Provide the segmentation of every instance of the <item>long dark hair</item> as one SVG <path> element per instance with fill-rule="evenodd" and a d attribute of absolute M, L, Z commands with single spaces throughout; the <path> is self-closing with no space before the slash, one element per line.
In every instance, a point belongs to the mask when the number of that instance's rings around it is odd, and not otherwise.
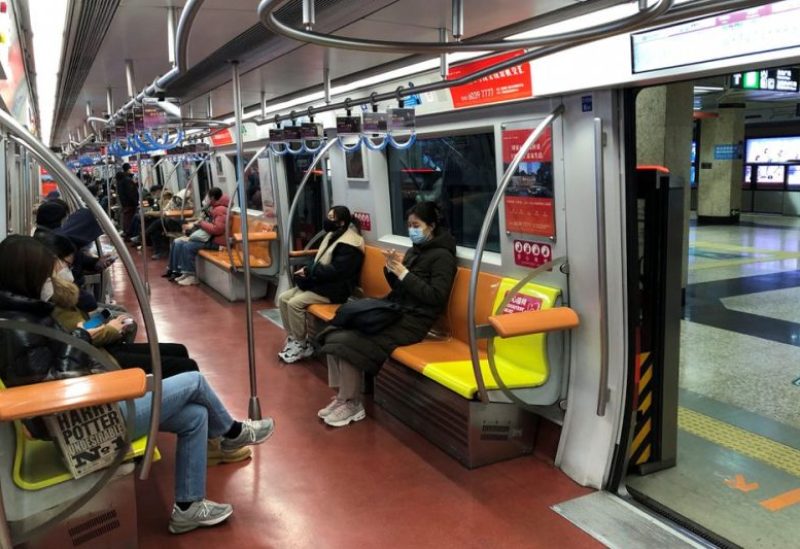
<path fill-rule="evenodd" d="M 60 259 L 63 260 L 76 252 L 77 248 L 69 238 L 51 231 L 38 231 L 34 236 L 35 239 L 43 244 Z"/>
<path fill-rule="evenodd" d="M 339 235 L 343 234 L 352 223 L 356 230 L 361 235 L 361 225 L 359 220 L 353 216 L 349 209 L 343 205 L 336 205 L 331 207 L 329 211 L 333 212 L 335 221 L 339 222 L 343 222 L 343 227 L 341 231 L 337 229 L 336 233 L 340 233 Z"/>
<path fill-rule="evenodd" d="M 30 236 L 11 235 L 0 243 L 0 289 L 15 294 L 34 299 L 39 299 L 42 289 L 47 279 L 52 275 L 57 257 L 45 246 Z"/>
<path fill-rule="evenodd" d="M 438 205 L 434 202 L 430 201 L 420 202 L 411 207 L 406 213 L 406 219 L 413 214 L 427 225 L 435 225 L 434 233 L 438 233 L 439 229 L 448 225 Z"/>

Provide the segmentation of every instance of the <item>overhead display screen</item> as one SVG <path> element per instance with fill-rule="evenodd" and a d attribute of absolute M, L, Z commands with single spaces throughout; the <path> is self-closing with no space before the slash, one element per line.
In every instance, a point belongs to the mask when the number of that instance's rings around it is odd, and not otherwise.
<path fill-rule="evenodd" d="M 799 47 L 798 30 L 800 26 L 800 0 L 786 0 L 771 4 L 710 17 L 631 35 L 633 72 L 637 73 L 677 67 L 771 51 Z"/>
<path fill-rule="evenodd" d="M 746 151 L 746 163 L 781 163 L 800 162 L 800 136 L 792 136 L 789 137 L 753 138 L 747 140 Z"/>

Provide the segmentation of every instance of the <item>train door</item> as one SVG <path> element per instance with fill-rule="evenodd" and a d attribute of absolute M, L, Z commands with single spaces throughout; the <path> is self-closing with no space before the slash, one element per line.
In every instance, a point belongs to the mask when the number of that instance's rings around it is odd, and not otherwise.
<path fill-rule="evenodd" d="M 731 74 L 709 87 L 708 81 L 684 82 L 626 92 L 626 215 L 628 338 L 628 389 L 623 441 L 610 485 L 720 546 L 795 547 L 800 516 L 800 413 L 797 405 L 800 383 L 800 318 L 795 305 L 800 294 L 799 255 L 800 222 L 795 212 L 772 208 L 772 213 L 740 213 L 745 191 L 774 193 L 761 199 L 762 204 L 793 201 L 790 173 L 794 173 L 791 122 L 766 126 L 747 124 L 768 100 L 773 114 L 785 95 L 747 92 L 733 87 Z M 715 100 L 703 96 L 709 88 L 717 90 Z M 690 193 L 694 186 L 697 201 L 694 211 Z M 654 153 L 653 141 L 659 141 L 660 152 Z"/>

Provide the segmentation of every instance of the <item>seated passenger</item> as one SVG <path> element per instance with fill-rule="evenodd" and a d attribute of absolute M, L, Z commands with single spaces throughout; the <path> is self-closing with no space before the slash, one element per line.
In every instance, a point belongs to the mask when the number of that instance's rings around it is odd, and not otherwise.
<path fill-rule="evenodd" d="M 364 257 L 364 240 L 360 233 L 358 222 L 346 206 L 334 206 L 329 211 L 323 224 L 326 234 L 310 267 L 302 267 L 294 273 L 295 287 L 281 294 L 278 299 L 282 322 L 288 334 L 286 345 L 278 355 L 283 362 L 292 363 L 310 356 L 314 353 L 313 345 L 307 338 L 306 315 L 305 311 L 308 306 L 315 303 L 344 303 L 356 287 Z"/>
<path fill-rule="evenodd" d="M 116 258 L 110 255 L 103 255 L 97 256 L 87 253 L 89 249 L 104 232 L 92 213 L 86 208 L 81 208 L 69 215 L 62 226 L 56 230 L 56 233 L 69 239 L 77 250 L 74 256 L 74 260 L 70 266 L 75 282 L 81 289 L 78 306 L 82 310 L 88 313 L 98 309 L 98 302 L 93 294 L 83 289 L 86 274 L 93 274 L 100 273 L 113 263 Z"/>
<path fill-rule="evenodd" d="M 331 426 L 340 427 L 365 418 L 365 411 L 361 401 L 361 388 L 362 372 L 376 374 L 395 348 L 419 342 L 424 338 L 448 303 L 457 268 L 455 239 L 443 225 L 443 220 L 437 206 L 431 202 L 421 202 L 412 207 L 407 214 L 408 233 L 413 245 L 402 259 L 393 251 L 386 253 L 385 276 L 392 289 L 386 300 L 399 305 L 402 311 L 400 318 L 392 325 L 375 334 L 367 335 L 357 330 L 328 327 L 320 335 L 321 351 L 327 354 L 333 380 L 338 377 L 338 393 L 329 405 L 319 411 L 318 416 Z"/>
<path fill-rule="evenodd" d="M 54 198 L 46 201 L 40 204 L 36 212 L 36 231 L 49 230 L 54 230 L 59 228 L 69 213 L 69 209 L 67 203 L 59 198 Z"/>
<path fill-rule="evenodd" d="M 199 527 L 215 525 L 227 519 L 234 512 L 230 504 L 219 504 L 206 499 L 206 464 L 208 439 L 222 436 L 221 449 L 231 453 L 246 446 L 263 443 L 274 433 L 273 419 L 235 421 L 202 375 L 196 372 L 177 375 L 164 380 L 160 424 L 160 431 L 174 433 L 178 436 L 175 463 L 175 500 L 169 525 L 170 533 L 184 533 Z M 53 307 L 49 302 L 54 292 L 53 279 L 60 269 L 59 261 L 44 245 L 30 237 L 12 235 L 0 243 L 0 318 L 27 322 L 55 329 L 60 329 L 52 317 Z M 21 331 L 1 330 L 0 377 L 9 388 L 48 380 L 89 374 L 101 366 L 74 347 L 46 337 Z M 130 438 L 135 439 L 148 434 L 152 393 L 135 400 L 135 426 Z M 49 435 L 40 417 L 24 421 L 34 438 L 47 439 Z M 73 336 L 89 342 L 91 338 L 86 331 L 79 328 L 72 332 Z M 127 406 L 122 405 L 123 412 L 127 414 Z"/>
<path fill-rule="evenodd" d="M 144 194 L 131 224 L 131 235 L 130 242 L 137 246 L 141 245 L 141 238 L 142 228 L 139 210 L 144 210 L 145 222 L 145 229 L 147 224 L 147 219 L 152 211 L 158 211 L 158 207 L 160 202 L 161 193 L 163 186 L 156 184 L 150 187 Z"/>
<path fill-rule="evenodd" d="M 225 231 L 229 198 L 217 187 L 212 187 L 208 192 L 204 205 L 208 207 L 208 214 L 196 224 L 188 224 L 183 227 L 186 236 L 174 240 L 170 248 L 168 269 L 164 276 L 182 286 L 190 286 L 200 284 L 195 275 L 195 263 L 198 252 L 202 249 L 211 249 L 221 246 L 225 246 Z"/>
<path fill-rule="evenodd" d="M 36 239 L 43 243 L 58 259 L 57 275 L 53 279 L 54 293 L 50 302 L 55 305 L 53 316 L 62 328 L 69 332 L 82 327 L 89 333 L 93 345 L 106 350 L 118 365 L 122 368 L 140 367 L 148 373 L 152 373 L 152 362 L 148 344 L 128 342 L 122 335 L 131 330 L 132 320 L 131 316 L 123 315 L 112 318 L 95 328 L 84 328 L 84 324 L 91 316 L 77 307 L 79 289 L 73 282 L 72 273 L 69 266 L 73 261 L 75 249 L 69 240 L 55 233 L 37 235 Z M 159 343 L 163 377 L 170 377 L 184 372 L 199 371 L 197 363 L 191 359 L 185 346 L 171 343 Z"/>

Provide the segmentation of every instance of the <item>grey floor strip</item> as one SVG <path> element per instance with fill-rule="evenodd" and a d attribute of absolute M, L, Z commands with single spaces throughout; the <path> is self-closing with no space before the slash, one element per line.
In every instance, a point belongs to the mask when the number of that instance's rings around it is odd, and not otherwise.
<path fill-rule="evenodd" d="M 266 309 L 258 311 L 261 316 L 272 322 L 278 326 L 283 329 L 284 328 L 280 314 L 279 309 Z"/>
<path fill-rule="evenodd" d="M 705 547 L 677 532 L 640 510 L 608 492 L 596 492 L 591 494 L 555 505 L 552 509 L 608 547 L 615 549 L 668 548 L 700 548 Z"/>

